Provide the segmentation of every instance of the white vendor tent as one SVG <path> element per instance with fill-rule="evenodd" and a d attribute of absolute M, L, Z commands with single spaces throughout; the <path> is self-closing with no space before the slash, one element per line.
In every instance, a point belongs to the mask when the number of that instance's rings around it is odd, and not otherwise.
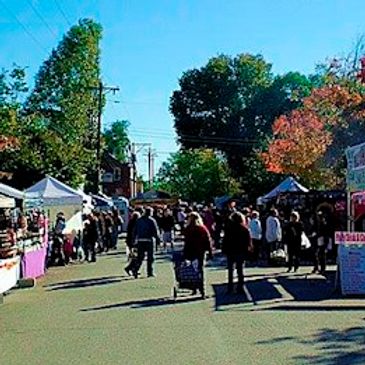
<path fill-rule="evenodd" d="M 46 176 L 45 178 L 26 190 L 26 195 L 38 196 L 38 198 L 42 200 L 43 207 L 47 212 L 51 222 L 55 221 L 57 213 L 63 212 L 67 221 L 69 219 L 82 210 L 83 204 L 83 196 L 72 188 L 52 177 Z"/>
<path fill-rule="evenodd" d="M 21 200 L 25 199 L 24 198 L 24 194 L 23 192 L 19 190 L 9 186 L 2 183 L 0 183 L 0 194 L 1 194 L 5 196 Z"/>
<path fill-rule="evenodd" d="M 270 192 L 264 196 L 259 198 L 260 202 L 264 203 L 280 195 L 280 194 L 292 192 L 301 192 L 305 193 L 309 192 L 309 190 L 292 177 L 288 177 L 275 188 Z"/>
<path fill-rule="evenodd" d="M 15 206 L 15 199 L 13 198 L 8 197 L 0 194 L 0 208 L 14 208 Z"/>

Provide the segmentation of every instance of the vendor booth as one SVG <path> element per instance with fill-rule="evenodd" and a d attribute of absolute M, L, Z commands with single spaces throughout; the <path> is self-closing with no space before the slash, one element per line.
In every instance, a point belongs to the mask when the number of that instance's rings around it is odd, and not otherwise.
<path fill-rule="evenodd" d="M 364 204 L 365 192 L 365 143 L 348 148 L 346 151 L 347 165 L 348 221 L 347 231 L 337 231 L 335 235 L 335 242 L 338 246 L 338 267 L 341 291 L 343 295 L 365 295 L 365 236 L 363 224 L 356 224 L 359 219 L 364 216 L 365 210 Z M 354 233 L 354 229 L 360 230 Z"/>
<path fill-rule="evenodd" d="M 131 206 L 144 206 L 148 205 L 155 206 L 168 206 L 175 205 L 178 203 L 178 199 L 177 199 L 173 197 L 168 193 L 163 191 L 150 191 L 148 192 L 139 194 L 136 198 L 131 200 Z"/>
<path fill-rule="evenodd" d="M 20 257 L 16 254 L 18 254 L 14 232 L 9 229 L 10 214 L 10 210 L 15 207 L 15 199 L 0 195 L 0 295 L 9 290 L 16 285 L 20 275 Z"/>
<path fill-rule="evenodd" d="M 43 208 L 49 218 L 51 226 L 53 226 L 55 222 L 58 213 L 61 212 L 64 214 L 66 221 L 72 218 L 72 217 L 83 210 L 83 197 L 75 190 L 52 177 L 48 176 L 26 190 L 26 194 L 37 195 L 42 201 Z M 82 230 L 82 220 L 79 226 Z"/>
<path fill-rule="evenodd" d="M 258 198 L 258 202 L 260 206 L 260 204 L 269 202 L 271 200 L 275 199 L 282 194 L 296 192 L 304 193 L 308 193 L 309 191 L 307 188 L 300 184 L 297 180 L 292 177 L 288 177 L 276 187 L 271 191 L 269 193 L 262 197 Z"/>

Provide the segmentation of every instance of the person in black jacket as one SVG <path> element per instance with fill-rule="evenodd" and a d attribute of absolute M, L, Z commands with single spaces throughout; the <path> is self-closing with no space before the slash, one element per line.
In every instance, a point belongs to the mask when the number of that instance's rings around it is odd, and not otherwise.
<path fill-rule="evenodd" d="M 290 272 L 294 265 L 294 273 L 298 270 L 299 266 L 301 246 L 302 234 L 304 232 L 304 228 L 303 224 L 300 220 L 300 216 L 298 212 L 293 211 L 290 216 L 290 221 L 287 226 L 286 233 L 286 240 L 288 248 L 288 272 Z"/>
<path fill-rule="evenodd" d="M 124 270 L 130 276 L 132 271 L 134 276 L 135 276 L 139 275 L 135 272 L 136 267 L 135 269 L 136 260 L 133 260 L 135 253 L 134 254 L 133 250 L 135 247 L 135 242 L 133 237 L 135 226 L 137 221 L 141 216 L 139 212 L 135 211 L 131 216 L 127 226 L 127 232 L 126 243 L 127 253 L 129 260 L 128 264 L 127 265 Z"/>
<path fill-rule="evenodd" d="M 245 218 L 240 212 L 234 212 L 226 223 L 222 249 L 223 253 L 227 256 L 228 278 L 228 293 L 231 293 L 233 289 L 233 270 L 235 265 L 238 277 L 238 282 L 237 293 L 243 293 L 243 266 L 249 251 L 252 251 L 252 246 L 251 237 L 248 229 L 245 225 Z"/>

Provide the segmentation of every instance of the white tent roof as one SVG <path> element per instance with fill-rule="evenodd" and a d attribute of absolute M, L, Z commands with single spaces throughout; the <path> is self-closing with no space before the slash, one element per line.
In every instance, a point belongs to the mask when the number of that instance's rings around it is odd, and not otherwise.
<path fill-rule="evenodd" d="M 0 183 L 0 194 L 13 198 L 18 199 L 24 199 L 24 193 L 21 191 L 17 189 L 11 187 L 2 183 Z"/>
<path fill-rule="evenodd" d="M 15 206 L 15 201 L 14 199 L 0 194 L 0 208 L 14 208 Z"/>
<path fill-rule="evenodd" d="M 259 199 L 264 202 L 276 197 L 282 193 L 295 192 L 302 192 L 306 193 L 310 190 L 303 186 L 297 181 L 292 177 L 289 177 L 286 179 L 270 192 L 264 196 Z"/>
<path fill-rule="evenodd" d="M 47 175 L 46 177 L 31 187 L 26 190 L 26 194 L 30 194 L 33 196 L 38 195 L 39 198 L 43 199 L 44 205 L 82 205 L 83 200 L 83 196 L 75 190 L 54 178 Z"/>

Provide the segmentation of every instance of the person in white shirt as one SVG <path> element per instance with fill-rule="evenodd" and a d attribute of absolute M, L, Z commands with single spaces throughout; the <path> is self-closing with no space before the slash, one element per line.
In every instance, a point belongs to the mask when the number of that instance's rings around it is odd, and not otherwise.
<path fill-rule="evenodd" d="M 268 257 L 268 261 L 270 261 L 270 253 L 278 249 L 278 244 L 282 239 L 282 231 L 280 222 L 278 218 L 278 212 L 276 209 L 272 209 L 269 216 L 266 220 L 266 231 L 265 236 L 267 243 Z"/>
<path fill-rule="evenodd" d="M 253 246 L 253 260 L 257 263 L 259 259 L 261 247 L 262 237 L 262 229 L 261 222 L 259 216 L 259 212 L 255 211 L 252 211 L 251 215 L 251 219 L 249 223 L 249 228 L 251 235 Z"/>

